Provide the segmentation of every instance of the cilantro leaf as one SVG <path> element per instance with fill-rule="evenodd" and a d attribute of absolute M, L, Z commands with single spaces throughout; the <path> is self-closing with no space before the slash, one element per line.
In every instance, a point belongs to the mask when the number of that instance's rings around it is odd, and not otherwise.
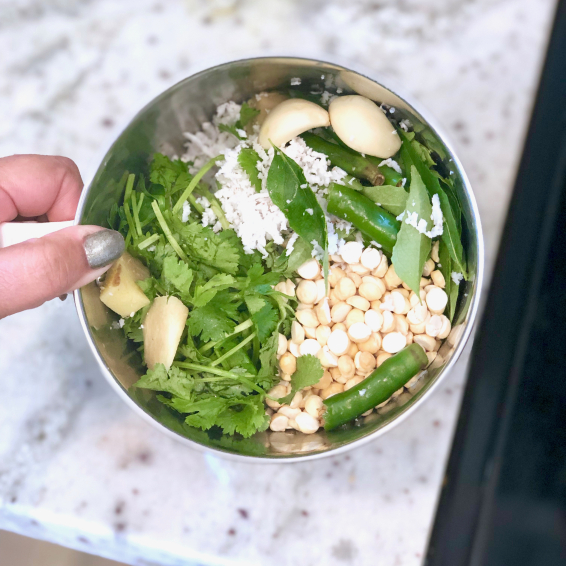
<path fill-rule="evenodd" d="M 253 364 L 246 348 L 239 348 L 226 359 L 223 364 L 227 370 L 234 374 L 257 374 L 257 369 Z M 222 341 L 222 343 L 215 347 L 215 351 L 219 356 L 225 354 L 237 346 L 241 341 L 238 336 Z M 240 392 L 251 393 L 253 390 L 246 384 L 238 383 L 238 389 Z M 214 388 L 218 382 L 213 382 L 207 387 Z"/>
<path fill-rule="evenodd" d="M 292 252 L 288 257 L 287 266 L 284 274 L 291 275 L 302 265 L 312 257 L 312 246 L 310 243 L 299 237 L 295 243 Z"/>
<path fill-rule="evenodd" d="M 181 297 L 187 300 L 190 300 L 190 288 L 193 281 L 194 275 L 193 271 L 188 266 L 185 262 L 178 260 L 176 256 L 171 255 L 165 258 L 163 262 L 162 274 L 162 278 L 168 282 L 180 293 Z"/>
<path fill-rule="evenodd" d="M 187 401 L 180 398 L 172 398 L 168 404 L 181 413 L 192 413 L 184 419 L 188 425 L 206 430 L 215 425 L 218 417 L 222 411 L 226 410 L 230 401 L 221 397 L 212 396 L 193 402 Z"/>
<path fill-rule="evenodd" d="M 278 320 L 278 311 L 269 303 L 267 303 L 258 311 L 252 315 L 252 320 L 256 328 L 260 342 L 262 342 L 270 335 L 271 335 L 277 326 Z"/>
<path fill-rule="evenodd" d="M 188 171 L 187 163 L 180 160 L 173 160 L 162 154 L 156 152 L 150 167 L 150 181 L 155 184 L 163 186 L 168 194 L 173 194 L 182 188 L 187 186 L 192 178 Z"/>
<path fill-rule="evenodd" d="M 137 281 L 137 284 L 147 297 L 152 301 L 159 293 L 157 288 L 158 286 L 158 282 L 154 277 L 150 277 L 144 280 Z"/>
<path fill-rule="evenodd" d="M 234 135 L 237 139 L 242 140 L 246 138 L 240 134 L 237 130 L 238 130 L 236 124 L 232 125 L 223 124 L 219 124 L 218 129 L 222 132 L 230 133 L 230 134 Z"/>
<path fill-rule="evenodd" d="M 250 437 L 257 431 L 261 431 L 266 430 L 269 423 L 269 418 L 266 414 L 262 398 L 258 395 L 251 395 L 242 399 L 239 404 L 233 405 L 226 409 L 218 415 L 216 422 L 224 431 L 224 433 L 231 435 L 237 432 L 245 437 Z"/>
<path fill-rule="evenodd" d="M 239 119 L 236 124 L 238 128 L 243 128 L 260 113 L 260 111 L 252 107 L 245 102 L 241 106 Z"/>
<path fill-rule="evenodd" d="M 245 299 L 246 305 L 249 311 L 252 315 L 256 313 L 262 309 L 266 304 L 266 299 L 256 294 L 246 295 Z"/>
<path fill-rule="evenodd" d="M 209 359 L 205 356 L 199 352 L 190 333 L 187 333 L 185 341 L 179 347 L 178 351 L 187 359 L 194 362 L 199 363 L 208 363 Z"/>
<path fill-rule="evenodd" d="M 187 253 L 187 255 L 193 259 L 220 270 L 228 273 L 235 274 L 238 270 L 239 250 L 230 239 L 231 238 L 224 235 L 225 232 L 230 232 L 230 230 L 223 230 L 217 234 L 211 229 L 196 223 L 188 224 L 183 224 L 179 219 L 172 219 L 172 225 L 175 231 L 180 237 L 180 243 Z"/>
<path fill-rule="evenodd" d="M 262 263 L 262 257 L 260 252 L 256 250 L 251 254 L 245 253 L 242 242 L 234 230 L 230 229 L 224 229 L 217 234 L 220 241 L 231 245 L 234 250 L 236 250 L 239 255 L 237 262 L 240 270 L 245 270 L 249 269 L 254 265 Z"/>
<path fill-rule="evenodd" d="M 215 297 L 214 304 L 220 309 L 229 317 L 235 320 L 239 320 L 241 316 L 241 310 L 242 300 L 239 295 L 231 290 L 225 290 L 217 293 Z"/>
<path fill-rule="evenodd" d="M 291 376 L 291 384 L 292 388 L 291 393 L 282 399 L 278 399 L 280 403 L 289 403 L 293 398 L 296 392 L 306 387 L 316 384 L 322 378 L 324 371 L 319 359 L 311 354 L 308 354 L 297 358 L 297 369 Z"/>
<path fill-rule="evenodd" d="M 233 276 L 226 274 L 216 274 L 205 283 L 196 287 L 194 294 L 193 303 L 195 307 L 202 307 L 209 303 L 216 295 L 220 291 L 235 285 L 236 281 Z"/>
<path fill-rule="evenodd" d="M 222 428 L 225 433 L 231 435 L 238 433 L 245 437 L 251 436 L 259 430 L 265 430 L 269 422 L 261 396 L 257 395 L 250 395 L 237 398 L 226 398 L 215 396 L 204 397 L 196 402 L 176 397 L 169 399 L 162 399 L 162 401 L 181 413 L 190 413 L 185 420 L 186 424 L 205 430 L 218 426 Z"/>
<path fill-rule="evenodd" d="M 200 334 L 201 340 L 206 341 L 212 340 L 215 341 L 221 340 L 227 334 L 233 331 L 236 325 L 234 321 L 227 317 L 226 312 L 215 302 L 196 308 L 191 312 L 188 323 L 190 332 L 194 337 Z"/>
<path fill-rule="evenodd" d="M 259 353 L 259 370 L 257 376 L 257 382 L 259 386 L 267 390 L 272 387 L 275 377 L 277 374 L 277 361 L 276 354 L 279 340 L 278 331 L 276 330 L 269 339 L 265 341 Z"/>
<path fill-rule="evenodd" d="M 322 378 L 324 371 L 319 359 L 315 356 L 309 354 L 301 356 L 297 359 L 297 368 L 295 372 L 291 377 L 291 382 L 293 389 L 297 390 L 297 391 L 309 386 L 316 384 Z"/>
<path fill-rule="evenodd" d="M 271 286 L 277 284 L 281 278 L 280 274 L 272 272 L 264 273 L 264 269 L 260 262 L 254 265 L 247 271 L 246 278 L 241 287 L 244 291 L 251 292 L 251 291 L 263 294 L 267 294 L 272 290 Z"/>
<path fill-rule="evenodd" d="M 259 155 L 253 148 L 242 148 L 238 155 L 238 162 L 248 176 L 253 187 L 255 188 L 256 192 L 260 192 L 262 188 L 262 182 L 258 174 L 257 164 L 260 159 Z"/>
<path fill-rule="evenodd" d="M 149 308 L 149 305 L 141 309 L 136 312 L 133 317 L 128 317 L 124 319 L 124 324 L 123 329 L 127 337 L 131 340 L 137 343 L 143 342 L 143 329 L 141 328 L 143 319 Z"/>
<path fill-rule="evenodd" d="M 158 391 L 167 392 L 185 399 L 191 399 L 194 387 L 194 379 L 182 369 L 172 366 L 168 372 L 163 364 L 157 364 L 153 370 L 148 369 L 147 373 L 138 380 L 133 386 L 139 388 L 143 388 Z"/>
<path fill-rule="evenodd" d="M 246 139 L 246 135 L 241 135 L 237 130 L 243 130 L 248 123 L 260 113 L 260 111 L 251 107 L 245 101 L 241 106 L 239 118 L 233 125 L 223 124 L 219 124 L 218 129 L 223 132 L 227 132 L 232 134 L 241 140 Z"/>

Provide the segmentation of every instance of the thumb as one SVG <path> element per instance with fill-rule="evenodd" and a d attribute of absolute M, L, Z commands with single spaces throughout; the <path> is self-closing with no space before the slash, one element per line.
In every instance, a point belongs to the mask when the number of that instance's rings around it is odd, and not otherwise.
<path fill-rule="evenodd" d="M 38 306 L 49 300 L 85 285 L 100 276 L 109 268 L 110 264 L 121 256 L 125 249 L 124 239 L 120 233 L 95 226 L 73 226 L 40 238 L 26 241 L 0 250 L 0 319 L 11 314 Z"/>

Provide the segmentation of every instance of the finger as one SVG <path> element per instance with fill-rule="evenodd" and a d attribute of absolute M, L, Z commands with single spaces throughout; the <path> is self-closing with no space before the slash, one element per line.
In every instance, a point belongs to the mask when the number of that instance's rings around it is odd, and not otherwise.
<path fill-rule="evenodd" d="M 111 263 L 120 257 L 124 250 L 124 238 L 117 232 L 94 226 L 73 226 L 38 239 L 30 240 L 0 250 L 0 318 L 24 310 L 36 307 L 49 300 L 87 284 L 103 274 L 109 267 Z"/>
<path fill-rule="evenodd" d="M 0 222 L 14 220 L 18 215 L 29 218 L 45 214 L 50 221 L 72 220 L 75 215 L 83 184 L 79 171 L 75 163 L 67 157 L 34 155 L 16 155 L 8 157 L 0 158 Z"/>

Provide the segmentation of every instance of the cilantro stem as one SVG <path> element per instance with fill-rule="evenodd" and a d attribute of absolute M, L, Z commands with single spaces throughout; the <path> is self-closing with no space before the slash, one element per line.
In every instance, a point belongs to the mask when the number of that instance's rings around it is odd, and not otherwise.
<path fill-rule="evenodd" d="M 204 207 L 201 204 L 197 202 L 195 197 L 193 196 L 195 195 L 190 194 L 187 198 L 190 204 L 201 216 L 204 211 Z"/>
<path fill-rule="evenodd" d="M 235 327 L 232 333 L 228 334 L 221 340 L 213 342 L 209 342 L 199 349 L 199 353 L 203 354 L 210 349 L 213 348 L 227 339 L 251 327 L 253 324 L 252 320 L 249 319 L 244 322 L 240 324 Z"/>
<path fill-rule="evenodd" d="M 213 158 L 206 163 L 195 175 L 174 206 L 172 212 L 176 215 L 182 207 L 183 203 L 187 200 L 189 196 L 195 188 L 204 175 L 215 165 L 217 161 L 224 158 L 223 154 Z"/>
<path fill-rule="evenodd" d="M 135 174 L 131 174 L 128 176 L 124 197 L 124 203 L 128 200 L 129 200 L 131 195 L 134 183 L 135 178 Z"/>
<path fill-rule="evenodd" d="M 223 229 L 230 229 L 230 225 L 224 213 L 218 200 L 214 199 L 211 203 L 211 208 L 216 216 L 221 225 Z"/>
<path fill-rule="evenodd" d="M 221 225 L 223 229 L 230 229 L 230 224 L 226 217 L 219 201 L 208 189 L 199 188 L 199 189 L 202 194 L 209 202 L 212 210 L 216 216 Z"/>
<path fill-rule="evenodd" d="M 238 379 L 243 383 L 253 390 L 260 394 L 261 396 L 265 396 L 266 392 L 261 388 L 245 377 L 241 376 L 238 376 Z M 256 376 L 251 376 L 254 377 Z"/>
<path fill-rule="evenodd" d="M 211 373 L 226 378 L 234 379 L 241 376 L 237 376 L 234 373 L 217 368 L 212 368 L 208 366 L 194 363 L 190 362 L 174 362 L 174 365 L 181 368 L 192 369 L 199 372 Z"/>
<path fill-rule="evenodd" d="M 230 334 L 225 337 L 227 337 L 231 336 L 245 330 L 253 325 L 253 323 L 251 319 L 249 319 L 244 322 L 238 325 L 234 328 L 234 331 Z"/>
<path fill-rule="evenodd" d="M 143 234 L 142 229 L 140 224 L 137 201 L 135 192 L 132 192 L 131 195 L 132 208 L 134 223 L 138 235 L 140 238 Z"/>
<path fill-rule="evenodd" d="M 120 189 L 120 194 L 123 187 L 124 188 L 126 185 L 129 172 L 126 170 L 123 174 L 119 181 L 118 180 L 118 185 Z"/>
<path fill-rule="evenodd" d="M 139 198 L 137 210 L 138 216 L 141 209 L 143 201 L 145 197 L 145 193 L 141 192 L 140 194 L 139 192 Z"/>
<path fill-rule="evenodd" d="M 234 379 L 238 379 L 243 376 L 238 374 L 218 368 L 211 367 L 206 365 L 198 364 L 191 362 L 174 362 L 174 366 L 175 365 L 181 368 L 192 369 L 196 371 L 205 373 L 209 373 L 220 376 L 226 378 Z M 245 374 L 245 376 L 254 377 L 252 374 Z"/>
<path fill-rule="evenodd" d="M 135 225 L 131 213 L 129 206 L 129 203 L 125 201 L 123 205 L 124 212 L 128 223 L 128 236 L 129 236 L 136 233 Z"/>
<path fill-rule="evenodd" d="M 182 260 L 188 261 L 188 258 L 184 251 L 181 248 L 171 232 L 155 199 L 152 203 L 152 207 L 154 211 L 158 221 L 167 239 L 173 248 Z"/>
<path fill-rule="evenodd" d="M 227 352 L 220 357 L 215 360 L 211 363 L 211 368 L 219 364 L 230 357 L 236 352 L 246 345 L 252 340 L 253 340 L 256 335 L 255 331 L 237 345 Z"/>
<path fill-rule="evenodd" d="M 243 383 L 264 397 L 266 392 L 247 378 L 249 377 L 256 377 L 251 374 L 243 374 L 245 375 L 236 374 L 232 372 L 209 366 L 187 362 L 175 362 L 174 365 L 181 368 L 192 369 L 205 373 L 209 373 L 223 377 L 239 381 Z"/>
<path fill-rule="evenodd" d="M 146 248 L 155 242 L 159 239 L 159 235 L 158 234 L 154 234 L 150 236 L 147 239 L 142 242 L 138 244 L 138 249 L 142 250 Z"/>

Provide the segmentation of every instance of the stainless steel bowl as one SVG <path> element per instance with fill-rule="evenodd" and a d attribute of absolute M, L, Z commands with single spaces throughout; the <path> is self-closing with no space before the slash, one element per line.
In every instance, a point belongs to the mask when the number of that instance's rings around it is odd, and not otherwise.
<path fill-rule="evenodd" d="M 470 333 L 478 308 L 484 261 L 483 239 L 477 206 L 466 174 L 445 137 L 415 105 L 378 82 L 338 65 L 309 59 L 270 57 L 229 62 L 198 73 L 180 82 L 156 98 L 138 113 L 107 152 L 88 189 L 83 193 L 76 216 L 76 223 L 106 225 L 110 207 L 122 197 L 119 181 L 125 170 L 138 173 L 146 170 L 152 153 L 181 154 L 183 150 L 183 132 L 197 132 L 204 121 L 210 120 L 218 104 L 231 100 L 244 101 L 260 91 L 289 88 L 291 78 L 301 78 L 301 88 L 308 92 L 357 93 L 394 107 L 396 115 L 408 118 L 423 130 L 429 141 L 454 172 L 454 178 L 464 214 L 463 240 L 471 278 L 463 286 L 452 332 L 439 351 L 438 357 L 413 386 L 380 410 L 340 430 L 304 435 L 295 431 L 259 433 L 249 439 L 212 435 L 186 425 L 179 415 L 158 402 L 154 393 L 130 387 L 144 372 L 138 355 L 127 343 L 121 330 L 111 330 L 111 323 L 118 318 L 101 303 L 94 283 L 75 292 L 77 310 L 87 339 L 105 377 L 127 404 L 158 429 L 192 447 L 211 450 L 231 457 L 248 461 L 300 461 L 338 453 L 363 444 L 388 431 L 418 407 L 448 373 L 458 358 Z"/>

